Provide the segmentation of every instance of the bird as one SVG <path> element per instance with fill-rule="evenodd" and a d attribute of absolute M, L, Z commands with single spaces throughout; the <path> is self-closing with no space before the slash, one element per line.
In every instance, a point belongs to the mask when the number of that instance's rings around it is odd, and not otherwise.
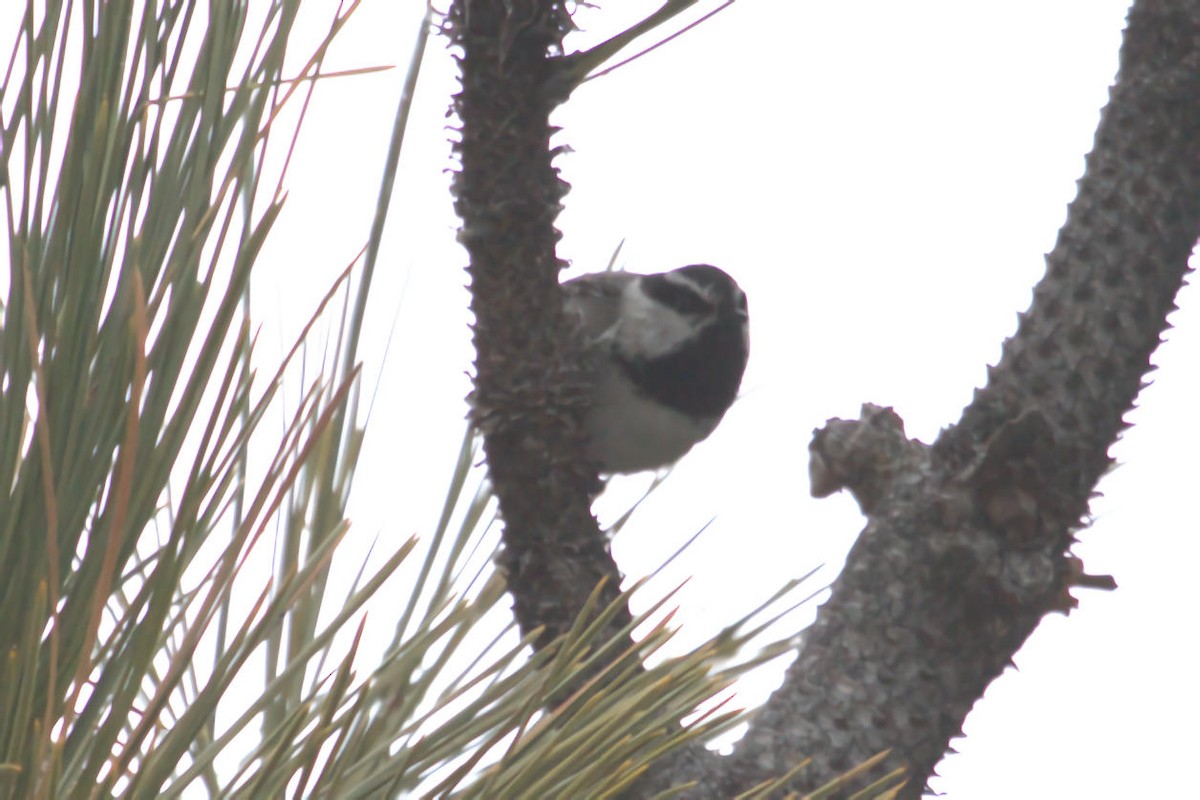
<path fill-rule="evenodd" d="M 749 355 L 748 299 L 735 280 L 723 270 L 709 264 L 694 264 L 661 273 L 644 274 L 616 271 L 590 273 L 562 283 L 565 313 L 578 327 L 583 337 L 583 370 L 591 401 L 583 422 L 588 439 L 587 456 L 606 474 L 633 473 L 671 465 L 713 432 L 737 396 Z"/>

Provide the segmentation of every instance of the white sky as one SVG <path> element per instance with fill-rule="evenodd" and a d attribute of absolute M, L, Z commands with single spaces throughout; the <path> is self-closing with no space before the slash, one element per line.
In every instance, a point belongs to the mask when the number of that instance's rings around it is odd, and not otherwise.
<path fill-rule="evenodd" d="M 863 523 L 850 497 L 809 498 L 806 448 L 812 430 L 830 416 L 855 416 L 862 401 L 893 405 L 914 437 L 927 441 L 956 419 L 1024 310 L 1075 188 L 1112 77 L 1127 3 L 1119 0 L 1015 0 L 1005 3 L 917 2 L 795 3 L 742 0 L 698 29 L 614 74 L 582 87 L 557 117 L 572 152 L 557 162 L 573 188 L 561 219 L 562 253 L 580 271 L 600 269 L 623 238 L 622 266 L 647 273 L 705 260 L 736 276 L 751 298 L 753 352 L 741 399 L 712 438 L 689 455 L 613 545 L 628 576 L 644 576 L 711 517 L 717 520 L 661 586 L 693 577 L 681 596 L 684 638 L 694 642 L 741 615 L 788 579 L 826 562 L 821 580 L 831 580 Z M 1188 291 L 1168 344 L 1155 356 L 1161 368 L 1116 453 L 1123 466 L 1103 482 L 1094 525 L 1077 549 L 1091 572 L 1115 575 L 1117 593 L 1083 593 L 1079 612 L 1047 619 L 973 713 L 933 786 L 955 800 L 1165 797 L 1190 784 L 1200 695 L 1195 679 L 1194 571 L 1200 560 L 1192 503 L 1200 438 L 1195 416 L 1200 336 Z M 365 374 L 380 390 L 354 490 L 352 537 L 400 539 L 430 529 L 457 451 L 470 361 L 462 267 L 448 187 L 447 109 L 455 71 L 441 40 L 434 39 L 424 67 L 364 343 Z M 256 303 L 267 328 L 294 331 L 366 238 L 396 102 L 423 3 L 366 0 L 327 61 L 327 70 L 397 63 L 392 72 L 331 81 L 318 90 L 292 169 L 288 204 L 265 250 Z M 587 47 L 657 7 L 658 2 L 612 3 L 579 19 L 588 29 L 571 48 Z M 648 482 L 649 475 L 617 480 L 598 508 L 607 520 Z M 745 702 L 759 702 L 780 678 L 781 666 L 744 690 Z M 336 4 L 326 0 L 303 7 L 324 23 Z M 380 358 L 394 321 L 396 330 L 386 365 Z"/>

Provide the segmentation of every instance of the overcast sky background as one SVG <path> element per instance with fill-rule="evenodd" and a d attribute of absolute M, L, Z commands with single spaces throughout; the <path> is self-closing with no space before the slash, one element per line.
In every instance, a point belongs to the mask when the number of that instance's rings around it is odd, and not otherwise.
<path fill-rule="evenodd" d="M 1127 3 L 1116 0 L 1022 0 L 1006 3 L 913 2 L 791 3 L 743 0 L 677 41 L 577 91 L 556 118 L 572 151 L 557 161 L 572 186 L 561 221 L 562 253 L 578 272 L 601 269 L 622 239 L 621 266 L 646 273 L 700 261 L 721 265 L 739 280 L 751 299 L 752 355 L 741 399 L 712 438 L 689 455 L 613 544 L 620 565 L 629 577 L 644 576 L 712 517 L 716 521 L 659 585 L 693 577 L 680 599 L 684 641 L 697 641 L 749 609 L 788 579 L 826 563 L 820 580 L 831 581 L 863 523 L 850 497 L 809 498 L 806 447 L 813 428 L 832 416 L 854 417 L 864 400 L 896 407 L 912 436 L 928 442 L 956 419 L 1024 309 L 1065 216 L 1115 70 Z M 1093 527 L 1076 549 L 1091 572 L 1116 576 L 1117 593 L 1084 592 L 1076 614 L 1048 618 L 977 707 L 933 787 L 954 799 L 1170 796 L 1190 782 L 1200 696 L 1195 679 L 1196 457 L 1200 442 L 1195 415 L 1200 327 L 1186 291 L 1168 343 L 1154 358 L 1161 367 L 1115 453 L 1123 465 L 1104 481 Z M 433 40 L 424 66 L 367 328 L 366 374 L 380 389 L 351 508 L 357 537 L 428 531 L 455 456 L 470 365 L 463 252 L 455 245 L 446 113 L 456 74 L 443 40 Z M 369 222 L 403 69 L 326 83 L 318 92 L 292 170 L 289 203 L 263 259 L 278 276 L 281 331 L 299 323 L 333 274 L 358 252 Z M 407 62 L 422 4 L 366 1 L 330 55 L 328 70 Z M 635 21 L 658 3 L 611 3 L 583 14 L 569 49 L 586 48 Z M 604 521 L 646 486 L 649 475 L 616 481 L 598 507 Z M 745 686 L 743 701 L 759 702 L 781 677 L 782 664 Z M 381 369 L 381 352 L 394 323 L 393 346 Z"/>
<path fill-rule="evenodd" d="M 713 437 L 690 453 L 614 542 L 615 557 L 631 579 L 645 575 L 712 518 L 716 521 L 656 585 L 661 592 L 690 576 L 680 601 L 681 643 L 698 642 L 759 603 L 786 581 L 824 563 L 818 581 L 831 582 L 864 521 L 848 496 L 815 501 L 808 495 L 807 442 L 829 416 L 855 417 L 865 401 L 894 406 L 912 436 L 928 442 L 956 419 L 1029 301 L 1076 185 L 1115 69 L 1127 2 L 1112 0 L 1013 0 L 1007 3 L 891 2 L 822 3 L 742 0 L 707 23 L 629 66 L 579 89 L 556 118 L 571 152 L 557 161 L 572 189 L 559 223 L 572 274 L 602 269 L 622 239 L 621 267 L 646 273 L 704 261 L 734 274 L 750 296 L 752 355 L 741 398 Z M 1190 784 L 1200 697 L 1195 677 L 1197 528 L 1195 517 L 1199 332 L 1194 291 L 1184 291 L 1168 342 L 1154 357 L 1160 368 L 1115 453 L 1123 465 L 1102 483 L 1093 526 L 1076 549 L 1091 573 L 1114 575 L 1117 593 L 1083 592 L 1077 613 L 1047 618 L 970 717 L 933 787 L 954 799 L 1166 797 Z M 456 244 L 449 186 L 449 98 L 455 87 L 455 67 L 443 40 L 434 39 L 426 56 L 362 347 L 365 381 L 378 393 L 352 500 L 351 547 L 430 531 L 456 457 L 471 359 L 462 250 Z M 366 239 L 398 96 L 423 3 L 365 0 L 325 62 L 327 71 L 395 63 L 393 71 L 328 81 L 318 88 L 291 169 L 288 203 L 260 259 L 254 302 L 265 332 L 287 341 Z M 587 48 L 652 11 L 658 2 L 611 2 L 583 13 L 569 49 Z M 608 522 L 649 484 L 647 475 L 615 480 L 596 508 Z M 784 665 L 773 665 L 740 690 L 743 703 L 760 703 L 779 681 Z M 337 7 L 332 0 L 308 0 L 303 11 L 314 44 Z"/>

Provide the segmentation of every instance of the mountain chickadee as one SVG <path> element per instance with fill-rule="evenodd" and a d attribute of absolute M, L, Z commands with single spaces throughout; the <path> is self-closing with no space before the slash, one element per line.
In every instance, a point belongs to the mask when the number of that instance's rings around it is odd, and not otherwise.
<path fill-rule="evenodd" d="M 710 265 L 690 265 L 664 273 L 645 275 L 620 272 L 591 273 L 564 283 L 565 309 L 583 330 L 588 370 L 595 384 L 592 405 L 585 420 L 590 442 L 588 456 L 599 463 L 603 473 L 630 473 L 670 465 L 712 433 L 736 397 L 748 358 L 748 308 L 745 294 L 727 273 Z"/>

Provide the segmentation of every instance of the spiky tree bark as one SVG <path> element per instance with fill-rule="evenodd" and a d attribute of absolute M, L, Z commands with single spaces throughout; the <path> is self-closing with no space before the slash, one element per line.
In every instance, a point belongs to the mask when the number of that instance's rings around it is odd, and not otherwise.
<path fill-rule="evenodd" d="M 812 442 L 813 492 L 822 495 L 847 487 L 870 520 L 780 689 L 767 703 L 731 759 L 694 750 L 662 763 L 645 791 L 694 780 L 693 797 L 728 797 L 786 771 L 806 755 L 815 761 L 791 787 L 809 790 L 879 751 L 893 748 L 889 763 L 911 771 L 902 797 L 917 797 L 969 710 L 1047 613 L 1073 608 L 1072 587 L 1107 583 L 1089 576 L 1068 550 L 1146 374 L 1200 229 L 1200 0 L 1137 0 L 1130 12 L 1117 78 L 1080 186 L 1031 306 L 975 399 L 931 447 L 909 440 L 896 414 L 867 405 L 857 421 L 831 420 Z M 578 466 L 580 392 L 566 363 L 556 292 L 553 222 L 562 193 L 553 169 L 546 113 L 564 62 L 558 54 L 567 19 L 559 2 L 456 2 L 451 29 L 463 51 L 462 168 L 456 191 L 471 261 L 479 354 L 477 392 L 491 469 L 506 520 L 509 579 L 522 626 L 560 630 L 599 576 L 614 574 L 587 510 L 587 472 Z"/>
<path fill-rule="evenodd" d="M 606 604 L 618 598 L 620 577 L 588 505 L 598 477 L 584 462 L 580 417 L 585 397 L 570 353 L 573 343 L 563 316 L 557 275 L 563 265 L 554 250 L 560 236 L 554 225 L 566 187 L 554 168 L 549 115 L 554 105 L 547 88 L 554 64 L 547 56 L 559 52 L 571 21 L 563 3 L 534 0 L 494 2 L 455 2 L 447 19 L 451 39 L 459 46 L 462 88 L 454 103 L 464 123 L 458 150 L 462 168 L 455 180 L 456 208 L 464 221 L 459 237 L 469 253 L 476 366 L 473 419 L 483 433 L 490 474 L 505 522 L 502 562 L 513 594 L 515 615 L 525 632 L 544 627 L 543 643 L 568 630 L 600 580 L 607 578 L 601 600 Z M 630 621 L 627 614 L 614 620 L 612 634 Z"/>

